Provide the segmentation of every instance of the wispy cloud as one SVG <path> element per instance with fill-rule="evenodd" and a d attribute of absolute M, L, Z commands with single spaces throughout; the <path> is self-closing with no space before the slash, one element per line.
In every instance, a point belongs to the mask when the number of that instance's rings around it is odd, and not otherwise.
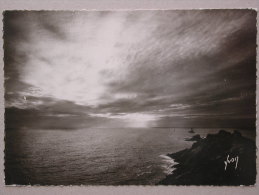
<path fill-rule="evenodd" d="M 6 107 L 33 108 L 43 108 L 41 104 L 48 105 L 48 102 L 40 99 L 48 98 L 57 101 L 69 102 L 77 108 L 81 106 L 85 111 L 80 113 L 86 113 L 93 117 L 101 118 L 127 120 L 142 126 L 150 121 L 158 121 L 165 117 L 195 117 L 206 118 L 207 115 L 232 113 L 241 117 L 240 113 L 255 114 L 255 65 L 256 13 L 251 10 L 192 10 L 188 11 L 108 11 L 100 12 L 96 11 L 74 12 L 5 12 L 5 64 L 6 90 L 9 95 L 6 99 Z M 31 99 L 24 101 L 23 97 L 35 97 Z M 251 94 L 245 99 L 242 94 Z"/>

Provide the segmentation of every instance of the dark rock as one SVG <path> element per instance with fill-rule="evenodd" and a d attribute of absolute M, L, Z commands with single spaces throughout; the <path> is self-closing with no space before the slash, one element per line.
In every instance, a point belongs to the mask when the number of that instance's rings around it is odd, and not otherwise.
<path fill-rule="evenodd" d="M 200 135 L 195 135 L 191 138 L 187 139 L 184 140 L 189 141 L 199 141 L 201 139 Z"/>
<path fill-rule="evenodd" d="M 256 172 L 256 149 L 255 142 L 247 138 L 244 138 L 237 130 L 232 134 L 221 129 L 218 134 L 209 134 L 205 139 L 201 139 L 197 135 L 190 139 L 190 141 L 196 141 L 191 148 L 167 155 L 169 156 L 179 163 L 173 168 L 178 168 L 170 175 L 169 175 L 158 184 L 162 185 L 210 185 L 251 185 L 255 184 Z M 226 171 L 225 168 L 225 162 L 227 159 L 229 155 L 229 160 L 238 157 L 237 169 L 235 168 L 237 162 L 231 162 L 227 164 Z"/>

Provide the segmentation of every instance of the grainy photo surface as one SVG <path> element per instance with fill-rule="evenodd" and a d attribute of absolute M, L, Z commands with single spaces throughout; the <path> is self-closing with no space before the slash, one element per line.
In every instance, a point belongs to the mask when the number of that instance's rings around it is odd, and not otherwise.
<path fill-rule="evenodd" d="M 256 176 L 256 158 L 255 149 L 256 127 L 256 11 L 249 9 L 237 10 L 160 10 L 116 11 L 4 11 L 4 62 L 5 86 L 5 185 L 179 185 L 219 185 L 223 186 L 254 185 Z"/>

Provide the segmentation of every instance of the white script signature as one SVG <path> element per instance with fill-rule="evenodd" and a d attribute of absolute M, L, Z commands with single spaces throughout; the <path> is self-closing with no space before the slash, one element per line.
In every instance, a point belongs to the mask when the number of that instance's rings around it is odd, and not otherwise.
<path fill-rule="evenodd" d="M 239 157 L 237 156 L 229 159 L 229 155 L 228 154 L 226 161 L 224 161 L 225 165 L 225 172 L 227 168 L 227 166 L 228 164 L 236 162 L 235 163 L 235 170 L 237 168 Z"/>

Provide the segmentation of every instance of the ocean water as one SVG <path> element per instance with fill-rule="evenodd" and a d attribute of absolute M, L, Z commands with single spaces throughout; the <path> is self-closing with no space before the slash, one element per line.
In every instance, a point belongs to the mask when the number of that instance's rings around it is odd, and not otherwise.
<path fill-rule="evenodd" d="M 5 155 L 5 171 L 7 184 L 56 185 L 153 185 L 160 181 L 168 174 L 173 172 L 172 166 L 175 162 L 165 155 L 190 147 L 194 143 L 184 140 L 193 136 L 194 134 L 188 132 L 190 128 L 116 128 L 112 129 L 104 128 L 88 128 L 90 129 L 66 130 L 42 130 L 28 129 L 12 130 L 6 131 L 5 142 L 6 142 Z M 195 133 L 205 136 L 209 133 L 217 133 L 221 128 L 215 129 L 194 129 Z M 255 136 L 249 131 L 240 131 L 245 136 L 251 138 Z M 224 129 L 228 131 L 233 131 L 233 129 Z"/>

